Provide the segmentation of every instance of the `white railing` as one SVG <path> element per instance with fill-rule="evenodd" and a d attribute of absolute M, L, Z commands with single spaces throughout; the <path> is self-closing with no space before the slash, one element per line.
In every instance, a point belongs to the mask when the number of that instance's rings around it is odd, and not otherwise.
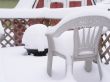
<path fill-rule="evenodd" d="M 87 16 L 89 11 L 90 12 L 92 12 L 88 14 L 91 15 L 94 13 L 95 15 L 99 15 L 103 14 L 102 11 L 107 13 L 106 16 L 108 16 L 110 19 L 110 12 L 106 11 L 108 10 L 108 7 L 101 9 L 100 7 L 94 6 L 88 6 L 90 7 L 85 6 L 84 7 L 68 8 L 52 9 L 47 8 L 31 9 L 21 9 L 23 10 L 19 9 L 0 9 L 0 19 L 2 22 L 5 32 L 5 37 L 3 41 L 1 42 L 1 46 L 4 47 L 9 46 L 22 45 L 22 41 L 21 41 L 23 33 L 27 27 L 31 25 L 36 23 L 37 20 L 37 23 L 41 23 L 49 25 L 51 25 L 51 19 L 61 19 L 67 16 L 69 14 L 66 12 L 70 12 L 72 14 L 72 18 L 73 18 L 84 13 L 85 12 Z M 99 51 L 104 53 L 105 53 L 105 54 L 101 54 L 101 59 L 103 59 L 104 60 L 106 64 L 110 61 L 109 46 L 106 47 L 105 44 L 109 42 L 108 39 L 109 41 L 108 37 L 110 37 L 110 34 L 106 34 L 104 35 L 106 39 L 102 39 L 104 38 L 102 37 L 101 47 L 99 48 L 103 48 L 104 46 L 105 50 L 103 51 L 104 50 Z M 106 58 L 106 55 L 107 55 L 109 54 L 108 58 Z M 98 14 L 97 12 L 98 10 Z"/>

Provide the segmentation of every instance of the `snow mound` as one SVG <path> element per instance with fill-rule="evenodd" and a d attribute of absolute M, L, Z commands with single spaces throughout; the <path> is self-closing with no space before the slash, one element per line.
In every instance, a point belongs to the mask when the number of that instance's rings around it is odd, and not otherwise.
<path fill-rule="evenodd" d="M 47 30 L 47 26 L 46 26 L 42 24 L 37 24 L 33 25 L 27 28 L 25 32 L 24 33 L 22 41 L 25 45 L 25 48 L 30 49 L 38 49 L 40 51 L 44 51 L 44 49 L 48 47 L 47 44 L 47 39 L 45 35 L 45 34 Z"/>

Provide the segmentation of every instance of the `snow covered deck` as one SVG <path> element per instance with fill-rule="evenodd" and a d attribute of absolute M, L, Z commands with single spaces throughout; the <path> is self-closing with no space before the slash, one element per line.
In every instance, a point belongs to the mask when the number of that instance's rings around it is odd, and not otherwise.
<path fill-rule="evenodd" d="M 53 71 L 53 75 L 52 78 L 48 76 L 46 71 L 47 65 L 47 56 L 38 57 L 32 56 L 28 56 L 24 47 L 14 47 L 10 48 L 1 48 L 0 51 L 0 82 L 74 82 L 74 79 L 72 78 L 65 78 L 65 73 L 64 75 L 65 67 L 65 61 L 62 59 L 58 57 L 54 57 Z M 74 70 L 73 68 L 74 73 L 74 77 L 76 80 L 78 82 L 109 82 L 110 80 L 109 76 L 110 72 L 110 65 L 104 65 L 102 64 L 103 73 L 103 77 L 102 81 L 99 80 L 99 78 L 97 66 L 94 62 L 93 67 L 93 68 L 92 72 L 89 73 L 84 70 L 84 62 L 75 62 L 74 65 Z"/>
<path fill-rule="evenodd" d="M 65 69 L 64 62 L 65 62 L 63 59 L 56 57 L 54 59 L 55 62 L 53 68 L 53 74 L 52 78 L 49 77 L 46 72 L 47 64 L 47 56 L 39 57 L 32 56 L 28 56 L 24 47 L 19 46 L 21 47 L 4 48 L 0 48 L 0 82 L 74 82 L 74 79 L 72 78 L 65 78 L 64 73 Z M 89 10 L 94 10 L 97 12 L 103 11 L 107 11 L 110 7 L 109 5 L 103 5 L 105 6 L 100 5 L 98 6 L 83 7 L 79 8 L 80 7 L 75 8 L 57 9 L 50 9 L 46 8 L 36 9 L 27 9 L 23 8 L 22 10 L 20 9 L 0 9 L 0 18 L 1 20 L 5 19 L 9 19 L 10 20 L 20 18 L 20 19 L 25 18 L 27 19 L 32 18 L 37 18 L 52 19 L 50 18 L 57 19 L 61 19 L 67 15 L 67 14 L 71 12 L 73 13 L 76 11 L 78 11 L 80 13 L 79 11 L 85 11 L 85 12 Z M 85 62 L 75 62 L 74 67 L 74 78 L 75 78 L 77 82 L 109 82 L 110 80 L 109 76 L 110 72 L 110 65 L 104 65 L 102 64 L 103 73 L 103 77 L 102 81 L 99 80 L 99 76 L 97 72 L 98 72 L 97 67 L 95 63 L 93 64 L 93 68 L 92 72 L 89 73 L 85 72 L 84 67 L 83 69 L 84 63 Z M 22 21 L 23 20 L 21 20 L 20 25 Z M 10 23 L 9 20 L 8 22 Z M 61 62 L 63 63 L 58 63 Z M 62 69 L 61 67 L 62 64 Z M 10 30 L 9 32 L 11 32 Z"/>

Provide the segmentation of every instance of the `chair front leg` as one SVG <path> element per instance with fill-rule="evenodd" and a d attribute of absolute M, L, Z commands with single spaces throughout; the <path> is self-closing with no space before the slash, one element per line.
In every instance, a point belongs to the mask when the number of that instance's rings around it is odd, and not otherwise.
<path fill-rule="evenodd" d="M 53 56 L 51 51 L 49 51 L 48 54 L 47 67 L 47 72 L 50 77 L 52 76 L 52 68 Z"/>
<path fill-rule="evenodd" d="M 103 77 L 102 72 L 102 71 L 100 63 L 99 58 L 97 58 L 97 63 L 99 71 L 100 79 L 101 81 L 102 79 L 102 75 Z"/>
<path fill-rule="evenodd" d="M 71 57 L 72 56 L 68 56 L 67 58 L 66 56 L 66 76 L 69 77 L 73 75 L 73 61 Z"/>

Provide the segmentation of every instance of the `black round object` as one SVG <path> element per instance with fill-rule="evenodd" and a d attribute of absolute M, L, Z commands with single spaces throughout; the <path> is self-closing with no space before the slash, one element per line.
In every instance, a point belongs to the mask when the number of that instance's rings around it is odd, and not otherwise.
<path fill-rule="evenodd" d="M 43 50 L 45 51 L 38 51 L 38 49 L 26 49 L 28 53 L 28 55 L 34 54 L 32 55 L 37 56 L 46 56 L 46 55 L 48 51 L 47 47 L 46 49 Z"/>

